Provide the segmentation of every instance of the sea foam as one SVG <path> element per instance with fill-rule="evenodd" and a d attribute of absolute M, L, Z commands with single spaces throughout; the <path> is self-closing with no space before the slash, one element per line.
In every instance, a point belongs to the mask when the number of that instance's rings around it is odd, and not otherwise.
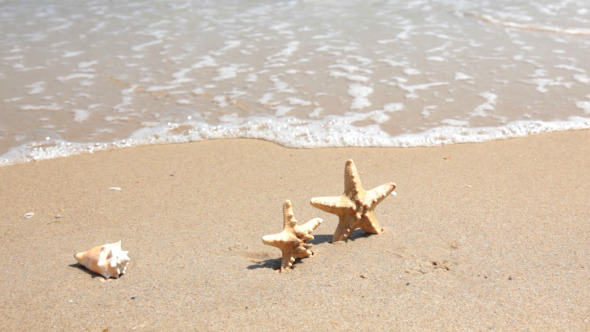
<path fill-rule="evenodd" d="M 4 69 L 0 74 L 2 110 L 0 117 L 0 165 L 138 145 L 161 144 L 223 138 L 257 138 L 297 148 L 360 146 L 404 147 L 449 144 L 526 136 L 542 132 L 590 128 L 590 64 L 586 59 L 590 49 L 590 12 L 584 0 L 557 0 L 547 4 L 506 0 L 476 2 L 466 0 L 414 1 L 231 1 L 219 1 L 177 4 L 151 0 L 137 1 L 94 2 L 82 7 L 73 0 L 45 1 L 43 7 L 27 1 L 3 2 L 0 26 L 5 35 L 0 45 L 0 61 Z"/>
<path fill-rule="evenodd" d="M 356 126 L 351 123 L 360 119 L 353 116 L 327 116 L 319 120 L 301 120 L 294 117 L 277 117 L 269 115 L 257 115 L 246 118 L 237 118 L 227 117 L 225 123 L 211 124 L 202 120 L 199 116 L 186 115 L 184 123 L 155 123 L 133 132 L 129 138 L 103 143 L 83 143 L 66 141 L 51 131 L 44 131 L 38 134 L 38 138 L 30 137 L 28 142 L 12 149 L 0 157 L 0 167 L 19 163 L 128 147 L 158 144 L 183 143 L 213 139 L 252 138 L 265 140 L 292 148 L 359 147 L 401 147 L 434 146 L 461 143 L 474 143 L 500 139 L 521 137 L 556 131 L 590 129 L 590 118 L 572 117 L 565 121 L 555 121 L 551 122 L 518 120 L 499 127 L 483 127 L 469 128 L 461 121 L 452 120 L 444 121 L 448 125 L 432 128 L 419 133 L 410 133 L 392 136 L 383 131 L 378 125 Z"/>

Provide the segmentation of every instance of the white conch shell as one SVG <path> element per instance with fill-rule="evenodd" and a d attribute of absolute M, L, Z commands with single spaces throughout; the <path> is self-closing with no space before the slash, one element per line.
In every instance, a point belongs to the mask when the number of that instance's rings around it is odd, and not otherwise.
<path fill-rule="evenodd" d="M 121 241 L 118 242 L 95 247 L 85 252 L 81 252 L 74 255 L 75 259 L 82 265 L 91 271 L 101 275 L 107 279 L 111 277 L 117 278 L 121 275 L 126 273 L 127 264 L 129 263 L 128 251 L 122 251 L 121 246 Z"/>

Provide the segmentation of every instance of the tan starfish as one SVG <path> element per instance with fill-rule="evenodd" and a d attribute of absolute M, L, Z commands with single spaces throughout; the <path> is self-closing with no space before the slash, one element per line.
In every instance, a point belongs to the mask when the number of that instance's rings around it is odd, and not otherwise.
<path fill-rule="evenodd" d="M 262 238 L 262 243 L 276 247 L 282 250 L 282 260 L 280 272 L 292 266 L 296 258 L 305 258 L 309 257 L 313 254 L 310 249 L 312 244 L 304 242 L 315 239 L 311 234 L 316 227 L 323 222 L 321 218 L 315 218 L 301 225 L 297 225 L 293 212 L 291 201 L 286 200 L 283 205 L 284 227 L 282 232 L 274 235 L 267 235 Z"/>
<path fill-rule="evenodd" d="M 396 183 L 386 183 L 368 191 L 365 191 L 361 184 L 358 172 L 354 163 L 352 160 L 347 160 L 345 168 L 345 187 L 343 196 L 333 197 L 322 197 L 312 198 L 310 203 L 315 207 L 327 212 L 338 215 L 339 219 L 339 223 L 331 242 L 335 242 L 347 239 L 353 230 L 361 227 L 366 233 L 378 234 L 383 232 L 377 221 L 374 212 L 374 208 L 396 188 Z"/>

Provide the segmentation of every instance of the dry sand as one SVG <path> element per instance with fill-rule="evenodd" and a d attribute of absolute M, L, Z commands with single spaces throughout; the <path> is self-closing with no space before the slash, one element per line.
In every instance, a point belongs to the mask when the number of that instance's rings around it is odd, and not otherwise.
<path fill-rule="evenodd" d="M 290 149 L 258 140 L 222 140 L 116 150 L 0 168 L 1 234 L 0 296 L 1 302 L 0 330 L 235 330 L 310 329 L 353 330 L 551 330 L 585 331 L 590 330 L 590 130 L 547 134 L 527 138 L 429 148 L 374 148 Z M 309 206 L 310 197 L 341 195 L 345 159 L 354 159 L 366 189 L 391 181 L 398 183 L 397 195 L 386 198 L 375 210 L 385 234 L 370 236 L 356 230 L 349 242 L 329 244 L 338 218 Z M 279 274 L 280 250 L 261 244 L 261 236 L 281 231 L 283 200 L 292 200 L 296 218 L 301 222 L 320 216 L 325 221 L 314 233 L 315 255 L 294 265 L 287 273 Z M 132 259 L 126 275 L 106 282 L 76 265 L 72 254 L 95 246 L 120 240 Z M 36 213 L 31 219 L 23 217 L 28 212 Z"/>

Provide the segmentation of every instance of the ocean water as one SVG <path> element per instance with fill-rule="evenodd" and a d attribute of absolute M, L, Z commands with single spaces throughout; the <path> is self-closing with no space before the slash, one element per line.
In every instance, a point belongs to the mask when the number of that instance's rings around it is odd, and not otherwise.
<path fill-rule="evenodd" d="M 306 148 L 344 146 L 426 146 L 525 136 L 543 132 L 590 128 L 590 2 L 586 0 L 549 0 L 531 1 L 505 0 L 311 1 L 185 1 L 147 0 L 138 1 L 0 0 L 0 83 L 0 166 L 73 154 L 131 146 L 238 137 L 266 139 L 289 147 Z"/>

